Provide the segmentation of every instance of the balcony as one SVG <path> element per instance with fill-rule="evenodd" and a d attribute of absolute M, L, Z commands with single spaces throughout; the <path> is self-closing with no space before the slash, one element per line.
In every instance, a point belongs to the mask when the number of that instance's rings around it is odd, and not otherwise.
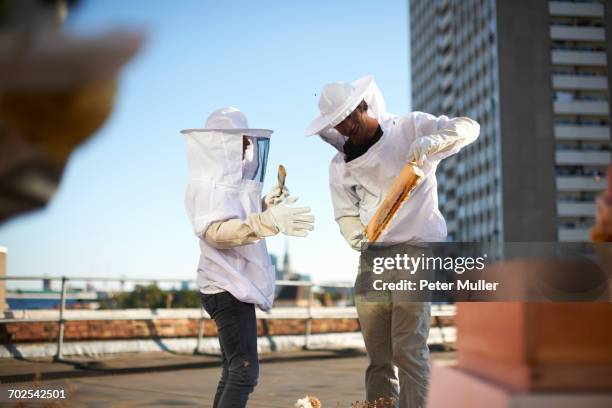
<path fill-rule="evenodd" d="M 446 7 L 448 7 L 450 0 L 439 0 L 436 5 L 437 11 L 440 12 L 446 9 Z"/>
<path fill-rule="evenodd" d="M 438 66 L 440 71 L 445 71 L 451 66 L 453 59 L 453 55 L 450 53 L 444 55 L 440 58 Z"/>
<path fill-rule="evenodd" d="M 549 14 L 555 16 L 589 17 L 604 17 L 604 8 L 602 4 L 592 3 L 557 2 L 549 2 Z"/>
<path fill-rule="evenodd" d="M 438 28 L 439 32 L 444 32 L 449 27 L 452 17 L 451 13 L 446 12 L 443 16 L 438 19 Z"/>
<path fill-rule="evenodd" d="M 595 203 L 569 202 L 557 202 L 557 210 L 558 216 L 573 217 L 594 217 L 596 209 Z"/>
<path fill-rule="evenodd" d="M 557 191 L 563 191 L 561 192 L 572 191 L 601 191 L 607 187 L 607 180 L 604 178 L 600 178 L 576 176 L 558 176 L 556 179 L 556 183 Z"/>
<path fill-rule="evenodd" d="M 556 125 L 554 128 L 554 135 L 556 140 L 577 140 L 600 141 L 610 141 L 610 126 L 596 126 L 574 125 Z"/>
<path fill-rule="evenodd" d="M 552 80 L 554 89 L 569 90 L 608 90 L 608 81 L 606 76 L 592 76 L 570 75 L 554 75 Z"/>
<path fill-rule="evenodd" d="M 600 27 L 592 27 L 570 26 L 558 25 L 550 27 L 550 36 L 552 40 L 573 41 L 605 41 L 606 38 L 605 33 L 605 29 Z"/>
<path fill-rule="evenodd" d="M 443 77 L 439 84 L 439 88 L 444 94 L 450 88 L 453 82 L 453 75 L 449 74 Z"/>
<path fill-rule="evenodd" d="M 605 166 L 610 165 L 610 152 L 606 151 L 583 151 L 575 150 L 573 151 L 559 151 L 555 152 L 555 160 L 557 165 L 582 165 Z"/>
<path fill-rule="evenodd" d="M 597 51 L 579 51 L 557 50 L 553 50 L 551 54 L 552 64 L 561 65 L 595 66 L 607 66 L 607 57 L 605 52 Z"/>
<path fill-rule="evenodd" d="M 592 115 L 609 115 L 609 101 L 578 101 L 554 101 L 554 114 Z"/>
<path fill-rule="evenodd" d="M 453 106 L 454 102 L 454 95 L 451 94 L 444 98 L 444 99 L 441 106 L 443 111 L 447 111 Z"/>
<path fill-rule="evenodd" d="M 437 46 L 439 51 L 442 51 L 446 49 L 450 46 L 452 39 L 452 37 L 450 33 L 447 34 L 442 36 L 439 36 L 437 42 Z"/>
<path fill-rule="evenodd" d="M 558 228 L 558 240 L 561 242 L 585 242 L 590 241 L 589 234 L 589 229 L 587 228 L 573 229 L 575 228 Z"/>
<path fill-rule="evenodd" d="M 448 199 L 444 205 L 444 208 L 445 212 L 456 211 L 457 209 L 457 203 L 455 199 Z"/>

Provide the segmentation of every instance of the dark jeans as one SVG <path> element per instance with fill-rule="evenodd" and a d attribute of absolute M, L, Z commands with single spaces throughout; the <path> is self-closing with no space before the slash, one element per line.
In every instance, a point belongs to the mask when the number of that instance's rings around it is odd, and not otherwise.
<path fill-rule="evenodd" d="M 228 292 L 223 292 L 211 295 L 202 294 L 203 307 L 216 322 L 222 357 L 222 372 L 215 396 L 213 408 L 244 408 L 250 395 L 257 383 L 259 368 L 257 348 L 257 329 L 254 305 L 240 301 Z"/>

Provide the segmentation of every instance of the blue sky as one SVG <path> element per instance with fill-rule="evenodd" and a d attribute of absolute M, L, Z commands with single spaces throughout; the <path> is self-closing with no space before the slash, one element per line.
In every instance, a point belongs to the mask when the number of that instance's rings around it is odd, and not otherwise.
<path fill-rule="evenodd" d="M 334 221 L 328 186 L 328 164 L 335 150 L 315 137 L 303 137 L 304 128 L 317 115 L 317 95 L 325 82 L 351 81 L 365 74 L 374 74 L 390 112 L 402 114 L 410 110 L 408 18 L 407 1 L 313 1 L 303 2 L 273 1 L 83 1 L 70 18 L 69 26 L 72 31 L 85 32 L 128 26 L 148 31 L 148 43 L 122 73 L 120 90 L 113 114 L 97 134 L 73 154 L 57 194 L 46 209 L 13 219 L 0 227 L 0 245 L 8 248 L 8 273 L 14 275 L 41 274 L 79 276 L 195 278 L 199 249 L 182 205 L 187 180 L 186 147 L 179 130 L 203 126 L 209 113 L 221 106 L 234 105 L 246 113 L 251 127 L 273 128 L 265 191 L 273 185 L 278 164 L 287 166 L 287 187 L 300 198 L 298 204 L 310 206 L 316 218 L 315 230 L 307 239 L 293 238 L 288 240 L 293 268 L 317 281 L 354 279 L 358 256 L 343 240 Z M 282 256 L 287 240 L 282 235 L 268 240 L 269 252 Z"/>

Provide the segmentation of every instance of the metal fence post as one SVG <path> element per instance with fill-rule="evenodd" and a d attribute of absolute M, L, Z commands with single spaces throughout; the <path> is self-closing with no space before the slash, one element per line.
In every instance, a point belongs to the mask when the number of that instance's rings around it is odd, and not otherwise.
<path fill-rule="evenodd" d="M 199 323 L 199 325 L 198 334 L 196 347 L 194 351 L 194 355 L 200 353 L 201 348 L 201 344 L 203 340 L 205 324 L 205 316 L 204 309 L 201 305 L 200 309 L 201 313 L 201 317 Z"/>
<path fill-rule="evenodd" d="M 61 295 L 59 315 L 58 324 L 58 330 L 57 351 L 54 359 L 57 361 L 62 360 L 63 356 L 63 345 L 65 324 L 65 320 L 64 315 L 66 298 L 67 284 L 68 278 L 62 275 Z"/>
<path fill-rule="evenodd" d="M 306 324 L 304 350 L 308 350 L 310 346 L 310 339 L 312 328 L 312 316 L 313 294 L 313 284 L 309 282 L 308 291 L 308 304 L 307 308 L 308 312 L 308 316 Z"/>

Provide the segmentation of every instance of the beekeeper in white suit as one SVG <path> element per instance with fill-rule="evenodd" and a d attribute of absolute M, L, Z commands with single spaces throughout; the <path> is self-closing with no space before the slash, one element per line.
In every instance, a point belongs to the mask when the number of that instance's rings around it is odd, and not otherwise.
<path fill-rule="evenodd" d="M 476 140 L 479 134 L 479 124 L 468 118 L 451 118 L 419 112 L 412 112 L 404 116 L 389 114 L 379 89 L 371 76 L 365 76 L 351 83 L 338 82 L 325 85 L 320 93 L 319 106 L 320 115 L 311 122 L 306 131 L 307 135 L 317 134 L 339 151 L 330 164 L 330 185 L 335 219 L 344 238 L 355 250 L 361 250 L 364 229 L 388 191 L 394 179 L 408 162 L 415 160 L 423 174 L 421 182 L 412 193 L 410 198 L 402 207 L 378 242 L 404 244 L 444 241 L 447 233 L 445 221 L 438 208 L 436 168 L 440 160 L 459 151 L 462 147 Z M 356 295 L 356 305 L 369 360 L 366 376 L 366 397 L 370 402 L 380 398 L 395 399 L 401 408 L 425 407 L 429 376 L 429 356 L 427 344 L 430 320 L 430 304 L 426 302 L 368 301 L 362 296 Z M 399 370 L 399 384 L 395 373 L 394 364 Z"/>
<path fill-rule="evenodd" d="M 185 198 L 187 212 L 199 241 L 201 252 L 198 268 L 198 283 L 204 307 L 216 322 L 222 354 L 222 374 L 214 400 L 214 408 L 245 407 L 249 396 L 258 380 L 257 330 L 254 305 L 268 311 L 273 303 L 275 273 L 263 238 L 282 232 L 286 235 L 304 237 L 313 229 L 314 218 L 307 207 L 295 208 L 287 206 L 296 200 L 288 195 L 287 189 L 276 186 L 262 200 L 261 194 L 265 171 L 271 130 L 249 128 L 246 117 L 236 108 L 226 107 L 217 110 L 209 116 L 204 129 L 188 129 L 181 131 L 186 136 L 190 179 Z"/>

